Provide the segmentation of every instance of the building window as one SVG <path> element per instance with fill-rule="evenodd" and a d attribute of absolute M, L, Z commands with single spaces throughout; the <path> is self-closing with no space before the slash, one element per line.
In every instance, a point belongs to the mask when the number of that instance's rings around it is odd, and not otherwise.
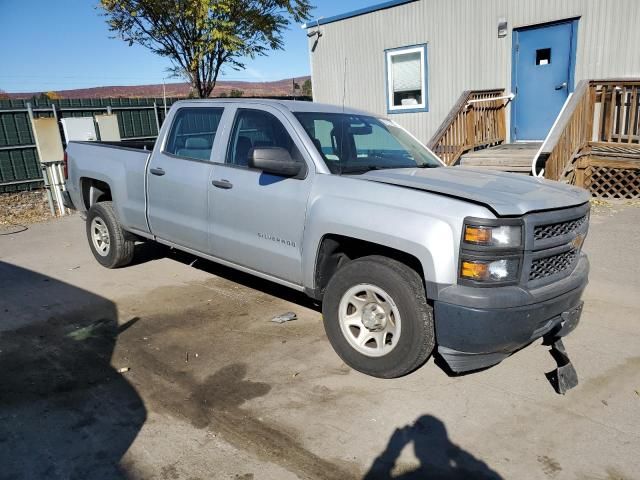
<path fill-rule="evenodd" d="M 426 45 L 415 46 L 395 49 L 386 51 L 387 90 L 387 103 L 389 113 L 428 111 L 427 86 L 427 68 Z"/>

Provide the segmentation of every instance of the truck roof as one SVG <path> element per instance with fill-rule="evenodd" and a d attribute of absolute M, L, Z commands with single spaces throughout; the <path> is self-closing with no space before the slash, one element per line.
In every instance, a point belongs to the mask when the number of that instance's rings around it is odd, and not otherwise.
<path fill-rule="evenodd" d="M 304 101 L 284 100 L 253 98 L 216 98 L 214 99 L 197 99 L 181 100 L 173 104 L 191 104 L 195 103 L 199 104 L 204 103 L 216 104 L 235 103 L 257 104 L 262 105 L 269 105 L 286 109 L 292 112 L 312 112 L 335 113 L 346 113 L 350 114 L 376 116 L 372 113 L 352 108 L 335 105 L 312 102 Z"/>

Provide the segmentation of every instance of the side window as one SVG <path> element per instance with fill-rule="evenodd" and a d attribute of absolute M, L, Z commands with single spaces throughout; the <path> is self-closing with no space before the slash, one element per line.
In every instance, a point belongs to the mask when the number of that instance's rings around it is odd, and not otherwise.
<path fill-rule="evenodd" d="M 328 120 L 320 119 L 312 119 L 310 125 L 305 125 L 305 127 L 310 134 L 311 138 L 317 149 L 326 160 L 339 160 L 337 152 L 334 146 L 334 140 L 332 136 L 332 132 L 334 128 L 334 124 Z"/>
<path fill-rule="evenodd" d="M 200 160 L 209 160 L 216 133 L 223 112 L 223 108 L 180 108 L 174 118 L 164 151 L 167 153 L 186 158 Z"/>
<path fill-rule="evenodd" d="M 288 151 L 295 160 L 301 158 L 293 141 L 283 125 L 275 116 L 265 111 L 244 109 L 239 109 L 236 115 L 228 149 L 226 163 L 241 166 L 248 166 L 249 155 L 253 148 L 266 147 L 280 147 Z"/>

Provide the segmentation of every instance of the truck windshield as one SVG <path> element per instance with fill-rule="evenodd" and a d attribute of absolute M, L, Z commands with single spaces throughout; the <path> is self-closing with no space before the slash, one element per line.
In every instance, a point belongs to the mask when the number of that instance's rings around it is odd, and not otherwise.
<path fill-rule="evenodd" d="M 443 166 L 436 156 L 403 129 L 391 121 L 368 116 L 338 113 L 298 112 L 295 115 L 313 142 L 331 172 L 337 174 L 362 173 L 372 170 L 398 168 L 427 168 Z"/>

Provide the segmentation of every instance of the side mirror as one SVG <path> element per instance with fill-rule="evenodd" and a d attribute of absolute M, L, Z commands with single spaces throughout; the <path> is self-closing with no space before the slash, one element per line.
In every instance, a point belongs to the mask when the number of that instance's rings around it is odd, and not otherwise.
<path fill-rule="evenodd" d="M 254 149 L 250 152 L 249 159 L 249 167 L 261 170 L 266 173 L 288 177 L 293 177 L 299 174 L 303 168 L 303 164 L 292 159 L 288 151 L 280 147 L 259 147 Z"/>

